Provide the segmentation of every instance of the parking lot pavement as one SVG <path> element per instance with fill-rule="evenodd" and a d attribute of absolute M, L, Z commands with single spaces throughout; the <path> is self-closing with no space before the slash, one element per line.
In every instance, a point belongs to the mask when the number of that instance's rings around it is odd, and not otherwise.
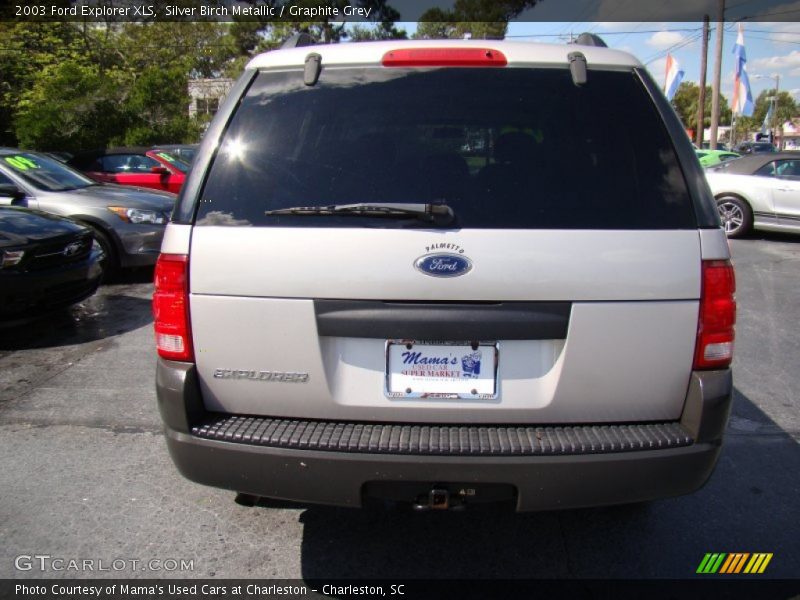
<path fill-rule="evenodd" d="M 463 578 L 486 577 L 691 577 L 706 552 L 774 552 L 766 577 L 796 577 L 800 571 L 800 529 L 796 513 L 800 498 L 800 383 L 797 320 L 799 313 L 800 237 L 768 236 L 732 242 L 737 269 L 739 312 L 735 366 L 736 397 L 727 438 L 716 472 L 697 494 L 640 505 L 516 515 L 506 507 L 484 507 L 459 514 L 307 507 L 265 500 L 252 509 L 234 504 L 232 493 L 194 485 L 178 475 L 167 456 L 155 402 L 153 344 L 149 312 L 150 273 L 135 274 L 103 287 L 98 295 L 59 317 L 0 333 L 0 577 L 305 577 L 402 577 Z M 35 554 L 64 558 L 129 561 L 121 572 L 16 570 L 15 557 Z M 142 571 L 140 565 L 151 560 L 191 561 L 191 571 Z"/>

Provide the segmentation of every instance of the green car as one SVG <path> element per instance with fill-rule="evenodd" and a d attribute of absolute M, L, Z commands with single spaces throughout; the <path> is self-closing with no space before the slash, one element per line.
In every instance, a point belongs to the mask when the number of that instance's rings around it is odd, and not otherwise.
<path fill-rule="evenodd" d="M 700 163 L 704 168 L 716 165 L 726 161 L 740 157 L 741 155 L 737 153 L 723 150 L 695 149 L 695 151 Z"/>

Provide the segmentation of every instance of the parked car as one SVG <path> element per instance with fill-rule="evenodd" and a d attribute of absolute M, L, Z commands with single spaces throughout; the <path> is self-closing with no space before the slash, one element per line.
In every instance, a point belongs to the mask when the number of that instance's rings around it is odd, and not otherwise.
<path fill-rule="evenodd" d="M 758 153 L 725 163 L 706 172 L 707 181 L 714 195 L 727 237 L 740 237 L 755 229 L 800 233 L 800 153 L 792 152 L 776 153 Z"/>
<path fill-rule="evenodd" d="M 92 228 L 96 238 L 104 253 L 104 268 L 110 272 L 119 267 L 147 266 L 155 263 L 167 221 L 174 206 L 175 194 L 147 189 L 99 184 L 64 164 L 42 154 L 9 148 L 0 148 L 0 204 L 17 204 L 72 218 Z"/>
<path fill-rule="evenodd" d="M 739 158 L 741 155 L 737 153 L 721 150 L 694 150 L 697 156 L 701 165 L 704 167 L 709 167 L 734 159 Z"/>
<path fill-rule="evenodd" d="M 189 165 L 191 165 L 198 148 L 199 144 L 172 144 L 168 145 L 153 146 L 156 152 L 165 152 L 171 156 L 180 160 Z"/>
<path fill-rule="evenodd" d="M 735 312 L 733 268 L 716 207 L 680 121 L 644 65 L 627 53 L 591 45 L 554 45 L 486 40 L 421 40 L 325 45 L 277 50 L 252 59 L 205 135 L 166 235 L 155 275 L 154 311 L 158 361 L 156 385 L 169 451 L 179 470 L 191 480 L 247 494 L 355 507 L 371 497 L 405 500 L 421 509 L 441 509 L 500 499 L 514 500 L 519 511 L 634 502 L 690 492 L 704 485 L 717 460 L 729 409 Z M 468 135 L 488 140 L 481 148 L 463 149 Z"/>
<path fill-rule="evenodd" d="M 113 148 L 105 150 L 98 150 L 79 153 L 67 161 L 68 165 L 83 172 L 96 181 L 121 185 L 144 187 L 178 193 L 182 187 L 189 165 L 166 151 L 144 148 Z"/>
<path fill-rule="evenodd" d="M 96 290 L 103 274 L 101 266 L 102 250 L 93 243 L 93 231 L 69 219 L 20 207 L 0 206 L 0 321 L 35 315 L 71 305 L 91 296 Z"/>
<path fill-rule="evenodd" d="M 716 150 L 720 150 L 729 152 L 731 151 L 728 145 L 724 143 L 718 142 Z M 701 145 L 701 149 L 706 150 L 710 150 L 711 146 L 710 141 L 703 141 Z"/>
<path fill-rule="evenodd" d="M 739 144 L 735 150 L 741 154 L 766 153 L 776 152 L 777 150 L 775 146 L 769 142 L 765 141 L 748 141 Z"/>

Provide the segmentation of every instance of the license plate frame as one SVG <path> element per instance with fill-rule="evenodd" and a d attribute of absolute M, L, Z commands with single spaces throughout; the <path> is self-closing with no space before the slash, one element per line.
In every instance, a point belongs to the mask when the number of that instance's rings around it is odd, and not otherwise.
<path fill-rule="evenodd" d="M 496 400 L 498 395 L 499 343 L 495 341 L 452 341 L 392 339 L 386 341 L 385 350 L 384 394 L 391 399 L 475 400 Z M 400 365 L 413 367 L 414 373 L 401 373 Z M 436 363 L 429 363 L 422 358 L 436 359 Z M 420 353 L 417 360 L 413 363 L 415 356 L 411 353 Z M 449 359 L 447 363 L 439 363 L 445 358 Z M 404 351 L 412 355 L 404 357 Z M 446 372 L 454 375 L 442 375 Z"/>

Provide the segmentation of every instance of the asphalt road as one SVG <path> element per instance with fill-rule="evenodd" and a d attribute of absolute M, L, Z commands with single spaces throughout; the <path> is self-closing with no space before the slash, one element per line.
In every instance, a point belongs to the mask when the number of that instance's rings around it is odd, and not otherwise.
<path fill-rule="evenodd" d="M 800 237 L 769 235 L 732 243 L 737 268 L 739 312 L 735 366 L 736 398 L 727 438 L 716 472 L 706 486 L 694 495 L 632 506 L 516 515 L 505 507 L 483 508 L 462 513 L 415 513 L 403 511 L 364 511 L 263 502 L 253 509 L 237 505 L 232 493 L 194 485 L 177 474 L 165 450 L 154 394 L 154 354 L 149 311 L 150 273 L 135 274 L 103 287 L 98 295 L 62 316 L 0 333 L 0 578 L 43 577 L 154 576 L 300 578 L 519 578 L 560 577 L 691 578 L 705 552 L 774 552 L 765 577 L 797 577 L 800 573 L 800 334 Z M 192 560 L 192 571 L 142 571 L 140 567 L 114 572 L 16 569 L 15 557 L 36 554 L 68 559 L 163 561 Z"/>

